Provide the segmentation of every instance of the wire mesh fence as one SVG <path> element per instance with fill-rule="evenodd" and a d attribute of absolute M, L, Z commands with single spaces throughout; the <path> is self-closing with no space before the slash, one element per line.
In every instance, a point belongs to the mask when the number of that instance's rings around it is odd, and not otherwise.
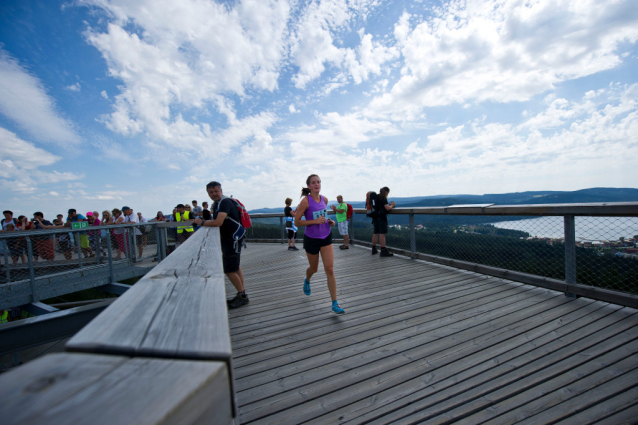
<path fill-rule="evenodd" d="M 148 223 L 140 225 L 106 226 L 89 227 L 81 229 L 64 229 L 12 232 L 0 232 L 0 305 L 4 307 L 12 307 L 114 282 L 116 277 L 125 279 L 143 274 L 158 261 L 158 232 L 156 223 Z"/>
<path fill-rule="evenodd" d="M 416 252 L 559 280 L 566 280 L 564 216 L 527 217 L 513 216 L 488 216 L 415 214 L 414 219 L 414 233 Z M 638 217 L 599 217 L 577 216 L 575 222 L 576 270 L 576 283 L 634 294 L 638 294 Z M 389 229 L 386 238 L 386 246 L 411 251 L 411 236 L 410 219 L 408 214 L 390 214 L 388 218 Z M 281 239 L 283 232 L 278 218 L 267 218 L 261 219 L 255 218 L 253 228 L 249 229 L 248 237 L 256 239 Z M 370 242 L 373 234 L 372 220 L 361 214 L 356 214 L 353 231 L 355 240 Z M 299 228 L 296 239 L 303 240 L 303 228 Z M 332 238 L 340 238 L 335 226 Z"/>

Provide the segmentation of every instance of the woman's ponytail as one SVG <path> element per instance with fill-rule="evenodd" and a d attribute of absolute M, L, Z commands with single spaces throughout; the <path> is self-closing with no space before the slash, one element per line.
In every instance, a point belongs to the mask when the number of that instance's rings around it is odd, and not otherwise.
<path fill-rule="evenodd" d="M 307 188 L 301 188 L 301 197 L 307 196 L 310 195 L 311 191 L 310 188 L 305 187 Z"/>

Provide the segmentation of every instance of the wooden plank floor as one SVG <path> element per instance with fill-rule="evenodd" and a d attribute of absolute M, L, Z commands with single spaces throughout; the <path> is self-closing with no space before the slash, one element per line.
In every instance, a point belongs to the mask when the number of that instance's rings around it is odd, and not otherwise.
<path fill-rule="evenodd" d="M 304 251 L 287 251 L 285 245 L 252 243 L 242 253 L 242 262 L 250 304 L 229 313 L 237 396 L 241 423 L 314 424 L 371 424 L 457 423 L 462 424 L 635 423 L 638 416 L 638 311 L 585 298 L 571 299 L 558 292 L 403 257 L 383 258 L 370 255 L 370 249 L 355 247 L 343 252 L 335 248 L 335 270 L 340 304 L 347 312 L 343 315 L 332 314 L 323 268 L 312 278 L 312 295 L 305 296 L 302 287 L 307 261 Z M 232 286 L 227 282 L 227 295 L 235 295 Z"/>

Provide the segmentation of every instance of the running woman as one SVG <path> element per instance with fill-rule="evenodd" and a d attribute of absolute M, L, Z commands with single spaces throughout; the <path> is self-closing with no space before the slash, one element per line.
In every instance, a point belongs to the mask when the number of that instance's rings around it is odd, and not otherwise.
<path fill-rule="evenodd" d="M 345 312 L 338 303 L 337 298 L 336 279 L 334 273 L 334 254 L 330 227 L 335 225 L 334 221 L 327 218 L 327 208 L 328 200 L 320 194 L 321 186 L 321 179 L 315 174 L 311 174 L 306 181 L 307 188 L 302 188 L 301 194 L 303 198 L 296 210 L 295 223 L 299 226 L 306 226 L 303 244 L 309 263 L 304 281 L 303 291 L 307 295 L 311 295 L 310 278 L 318 271 L 319 257 L 320 253 L 327 277 L 327 282 L 332 302 L 332 311 L 338 314 Z"/>

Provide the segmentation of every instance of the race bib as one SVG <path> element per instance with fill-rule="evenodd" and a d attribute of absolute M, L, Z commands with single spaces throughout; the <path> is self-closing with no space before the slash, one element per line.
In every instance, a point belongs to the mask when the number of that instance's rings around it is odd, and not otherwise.
<path fill-rule="evenodd" d="M 322 209 L 324 210 L 313 211 L 313 219 L 315 219 L 315 220 L 322 216 L 327 218 L 327 209 Z"/>

